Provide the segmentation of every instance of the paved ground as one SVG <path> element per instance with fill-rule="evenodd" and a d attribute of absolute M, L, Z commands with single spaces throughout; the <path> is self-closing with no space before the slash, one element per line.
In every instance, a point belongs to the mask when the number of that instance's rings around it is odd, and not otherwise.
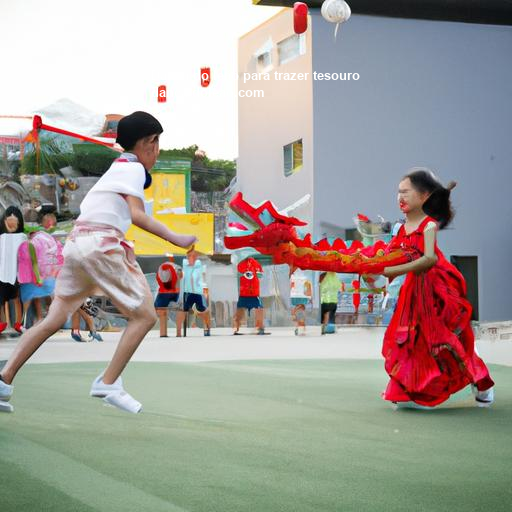
<path fill-rule="evenodd" d="M 382 328 L 346 328 L 335 335 L 319 336 L 318 326 L 305 337 L 295 337 L 291 329 L 272 329 L 272 336 L 232 336 L 228 329 L 216 329 L 209 339 L 194 329 L 186 339 L 160 339 L 156 330 L 146 338 L 124 375 L 128 390 L 143 403 L 143 414 L 129 415 L 89 397 L 89 386 L 115 348 L 120 333 L 105 333 L 105 343 L 77 343 L 70 340 L 69 331 L 58 334 L 42 346 L 31 362 L 18 377 L 12 402 L 16 413 L 0 415 L 1 512 L 40 511 L 65 512 L 331 512 L 446 512 L 509 512 L 512 501 L 512 446 L 509 439 L 512 416 L 512 341 L 479 341 L 479 351 L 490 366 L 497 390 L 497 401 L 491 409 L 477 408 L 468 389 L 433 411 L 394 410 L 379 397 L 387 381 L 380 353 Z M 1 338 L 0 359 L 6 359 L 18 340 Z"/>
<path fill-rule="evenodd" d="M 311 359 L 307 360 L 275 360 L 188 362 L 131 362 L 124 375 L 127 389 L 143 403 L 143 413 L 131 416 L 88 396 L 90 384 L 103 366 L 103 362 L 88 362 L 27 365 L 17 379 L 13 401 L 15 413 L 0 415 L 1 512 L 466 512 L 509 512 L 512 501 L 512 446 L 510 438 L 512 419 L 512 368 L 501 365 L 489 365 L 498 390 L 496 404 L 487 410 L 476 407 L 467 387 L 466 394 L 431 411 L 395 410 L 379 397 L 387 379 L 380 360 Z M 72 346 L 73 353 L 97 350 L 97 346 Z M 219 349 L 227 342 L 214 340 L 202 351 Z M 155 350 L 166 345 L 152 339 L 147 345 Z M 181 344 L 198 348 L 205 342 L 191 340 Z M 256 342 L 241 341 L 237 347 L 247 349 Z M 293 339 L 275 343 L 288 355 L 283 346 Z M 50 342 L 63 350 L 67 342 Z M 180 346 L 171 340 L 166 347 Z"/>
<path fill-rule="evenodd" d="M 319 327 L 314 326 L 309 328 L 307 336 L 295 337 L 291 328 L 272 328 L 269 336 L 248 335 L 233 337 L 231 329 L 221 328 L 212 330 L 213 335 L 209 338 L 203 337 L 201 329 L 190 329 L 188 338 L 160 338 L 158 331 L 151 331 L 135 354 L 134 361 L 155 362 L 190 362 L 236 360 L 297 359 L 381 359 L 380 350 L 384 329 L 375 327 L 369 328 L 342 328 L 334 335 L 320 336 Z M 70 340 L 69 331 L 62 331 L 47 341 L 29 362 L 34 363 L 109 361 L 121 333 L 102 333 L 105 343 L 77 343 Z M 477 348 L 485 362 L 512 366 L 512 341 L 499 341 L 477 340 Z M 10 338 L 3 336 L 0 340 L 0 360 L 5 360 L 14 348 L 18 338 Z"/>

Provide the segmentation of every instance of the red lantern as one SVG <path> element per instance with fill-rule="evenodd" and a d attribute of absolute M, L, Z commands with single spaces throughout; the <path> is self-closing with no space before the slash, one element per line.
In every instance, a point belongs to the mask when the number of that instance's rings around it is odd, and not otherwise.
<path fill-rule="evenodd" d="M 201 68 L 201 86 L 204 87 L 208 87 L 210 84 L 211 77 L 210 68 L 208 67 L 206 68 Z"/>
<path fill-rule="evenodd" d="M 304 33 L 307 29 L 308 23 L 308 7 L 306 3 L 300 2 L 295 2 L 293 7 L 294 15 L 294 30 L 296 34 L 300 34 Z"/>
<path fill-rule="evenodd" d="M 166 86 L 164 85 L 160 85 L 158 88 L 158 101 L 159 103 L 164 102 L 166 102 Z"/>

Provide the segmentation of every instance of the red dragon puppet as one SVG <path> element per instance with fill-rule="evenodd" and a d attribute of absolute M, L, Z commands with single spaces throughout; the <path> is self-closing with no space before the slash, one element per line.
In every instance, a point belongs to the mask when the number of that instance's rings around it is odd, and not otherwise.
<path fill-rule="evenodd" d="M 368 274 L 382 274 L 385 268 L 407 263 L 421 256 L 412 251 L 390 246 L 383 241 L 378 241 L 373 245 L 366 247 L 359 241 L 353 241 L 349 246 L 340 238 L 331 243 L 325 238 L 314 244 L 309 233 L 304 238 L 299 235 L 296 228 L 308 224 L 298 219 L 279 213 L 271 201 L 266 201 L 258 206 L 253 206 L 244 200 L 242 193 L 238 192 L 230 202 L 230 207 L 242 221 L 230 224 L 227 235 L 224 240 L 226 248 L 233 250 L 245 248 L 253 248 L 262 254 L 271 256 L 274 264 L 288 264 L 291 269 L 299 268 L 305 270 L 330 271 L 341 273 Z"/>

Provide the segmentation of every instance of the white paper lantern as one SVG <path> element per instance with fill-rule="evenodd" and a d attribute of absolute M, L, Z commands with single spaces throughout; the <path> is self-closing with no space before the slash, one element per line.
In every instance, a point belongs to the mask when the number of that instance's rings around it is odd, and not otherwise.
<path fill-rule="evenodd" d="M 350 18 L 351 14 L 351 10 L 349 5 L 343 0 L 325 0 L 322 5 L 321 10 L 321 14 L 324 19 L 329 22 L 336 23 L 335 34 L 335 40 L 338 30 L 339 24 L 345 22 Z"/>
<path fill-rule="evenodd" d="M 321 13 L 323 18 L 330 22 L 337 23 L 342 23 L 346 21 L 350 18 L 351 14 L 351 10 L 348 4 L 343 0 L 325 0 L 322 5 L 321 9 Z"/>

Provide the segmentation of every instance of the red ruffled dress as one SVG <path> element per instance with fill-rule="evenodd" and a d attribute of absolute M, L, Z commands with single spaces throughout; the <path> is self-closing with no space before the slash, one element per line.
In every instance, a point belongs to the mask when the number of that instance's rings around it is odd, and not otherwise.
<path fill-rule="evenodd" d="M 485 364 L 475 353 L 473 333 L 470 322 L 472 308 L 466 297 L 466 286 L 463 276 L 443 255 L 436 243 L 435 250 L 438 260 L 429 270 L 420 274 L 408 273 L 401 288 L 395 312 L 385 334 L 382 352 L 385 359 L 385 369 L 391 379 L 382 397 L 386 400 L 400 402 L 413 401 L 422 406 L 435 406 L 445 401 L 453 394 L 470 384 L 475 384 L 479 391 L 484 391 L 494 385 Z M 411 248 L 417 251 L 419 256 L 424 255 L 424 229 L 429 222 L 437 222 L 428 216 L 413 233 L 407 234 L 403 225 L 387 249 Z"/>

